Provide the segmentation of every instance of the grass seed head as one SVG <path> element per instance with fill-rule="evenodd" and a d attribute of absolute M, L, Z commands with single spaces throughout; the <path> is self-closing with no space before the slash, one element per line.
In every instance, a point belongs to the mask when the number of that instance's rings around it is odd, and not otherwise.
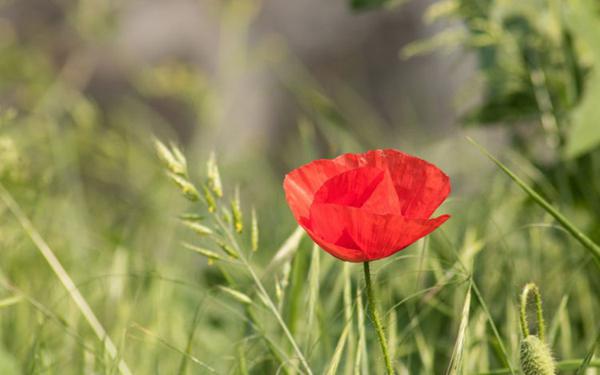
<path fill-rule="evenodd" d="M 223 286 L 219 286 L 219 289 L 226 293 L 238 301 L 244 304 L 252 304 L 252 300 L 250 297 L 243 293 L 233 289 Z"/>
<path fill-rule="evenodd" d="M 253 207 L 251 214 L 251 247 L 252 251 L 256 251 L 258 250 L 259 242 L 259 231 L 257 218 L 255 209 Z"/>
<path fill-rule="evenodd" d="M 209 262 L 217 260 L 223 260 L 223 257 L 215 252 L 212 251 L 204 248 L 200 247 L 187 243 L 184 242 L 183 245 L 184 247 L 201 255 L 205 257 L 209 260 Z"/>
<path fill-rule="evenodd" d="M 187 171 L 187 162 L 185 157 L 180 149 L 175 143 L 171 142 L 170 144 L 170 148 L 173 156 L 176 162 L 183 170 L 183 171 Z"/>
<path fill-rule="evenodd" d="M 207 170 L 208 184 L 213 193 L 219 198 L 223 196 L 223 190 L 218 167 L 216 160 L 216 155 L 212 151 L 207 162 Z"/>
<path fill-rule="evenodd" d="M 212 234 L 213 232 L 211 229 L 206 226 L 194 221 L 190 221 L 184 220 L 183 223 L 197 234 L 201 236 L 206 236 Z"/>
<path fill-rule="evenodd" d="M 198 191 L 194 185 L 188 180 L 180 175 L 174 173 L 169 171 L 167 174 L 171 180 L 175 182 L 178 186 L 183 194 L 187 199 L 191 201 L 195 201 L 199 200 L 200 196 Z"/>
<path fill-rule="evenodd" d="M 231 202 L 231 207 L 233 218 L 233 222 L 236 233 L 241 233 L 243 230 L 243 221 L 239 196 L 239 187 L 236 188 L 234 199 Z"/>
<path fill-rule="evenodd" d="M 204 220 L 204 217 L 201 215 L 194 213 L 184 213 L 179 215 L 179 219 L 180 219 L 183 221 L 194 221 L 196 222 Z"/>
<path fill-rule="evenodd" d="M 216 240 L 216 242 L 221 249 L 229 256 L 232 258 L 236 259 L 240 258 L 239 257 L 236 251 L 229 245 L 225 242 L 221 240 Z"/>
<path fill-rule="evenodd" d="M 216 202 L 214 197 L 210 190 L 205 186 L 203 186 L 204 196 L 207 206 L 208 211 L 212 213 L 216 212 Z"/>
<path fill-rule="evenodd" d="M 154 144 L 156 152 L 159 158 L 163 163 L 168 170 L 172 173 L 179 176 L 187 176 L 187 167 L 186 160 L 180 150 L 176 146 L 172 145 L 171 149 L 159 140 L 154 138 Z"/>

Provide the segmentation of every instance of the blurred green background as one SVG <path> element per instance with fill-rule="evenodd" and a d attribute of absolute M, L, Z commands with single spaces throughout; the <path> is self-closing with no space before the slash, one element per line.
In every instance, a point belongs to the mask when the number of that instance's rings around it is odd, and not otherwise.
<path fill-rule="evenodd" d="M 216 287 L 224 283 L 221 266 L 228 270 L 238 288 L 259 304 L 246 271 L 228 263 L 208 265 L 206 259 L 182 247 L 180 242 L 197 240 L 177 219 L 183 211 L 206 215 L 206 209 L 186 202 L 164 172 L 153 147 L 153 137 L 174 142 L 185 152 L 191 180 L 203 181 L 208 154 L 216 152 L 227 198 L 238 188 L 247 228 L 254 208 L 260 228 L 260 247 L 251 260 L 316 374 L 325 373 L 335 355 L 342 332 L 350 324 L 337 373 L 383 373 L 377 341 L 366 318 L 368 358 L 358 359 L 360 328 L 356 293 L 364 288 L 360 265 L 344 264 L 323 253 L 319 255 L 318 296 L 308 279 L 316 263 L 310 240 L 303 238 L 282 261 L 271 264 L 274 255 L 297 227 L 284 200 L 281 185 L 285 172 L 316 158 L 391 146 L 436 163 L 452 177 L 453 194 L 438 212 L 454 215 L 438 232 L 393 257 L 374 264 L 398 374 L 442 374 L 457 357 L 454 349 L 471 278 L 482 294 L 466 306 L 470 313 L 459 373 L 476 374 L 518 365 L 519 334 L 516 296 L 527 281 L 537 282 L 544 298 L 550 345 L 558 360 L 581 359 L 588 354 L 600 331 L 600 271 L 590 254 L 464 138 L 468 134 L 498 156 L 597 243 L 600 235 L 600 4 L 593 0 L 513 0 L 372 1 L 171 0 L 0 0 L 0 240 L 0 374 L 118 374 L 118 359 L 110 357 L 32 241 L 31 233 L 38 233 L 56 255 L 104 327 L 133 374 L 295 373 L 295 361 L 280 361 L 266 342 L 292 358 L 290 345 L 265 308 L 255 307 L 262 331 L 248 324 L 248 310 Z M 14 199 L 33 227 L 25 228 L 6 203 Z M 315 322 L 308 331 L 306 302 L 316 297 Z"/>

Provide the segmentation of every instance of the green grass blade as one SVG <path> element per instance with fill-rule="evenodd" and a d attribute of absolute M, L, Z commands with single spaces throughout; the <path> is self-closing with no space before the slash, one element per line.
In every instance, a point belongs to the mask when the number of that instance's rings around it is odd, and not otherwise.
<path fill-rule="evenodd" d="M 172 344 L 149 329 L 140 325 L 136 323 L 132 323 L 132 327 L 142 333 L 146 336 L 153 339 L 159 344 L 170 350 L 178 353 L 181 355 L 187 357 L 191 361 L 201 367 L 205 370 L 211 373 L 216 373 L 217 371 L 209 365 L 196 357 L 190 354 L 185 351 L 178 348 Z"/>
<path fill-rule="evenodd" d="M 503 171 L 520 187 L 539 205 L 558 221 L 563 227 L 593 255 L 596 261 L 596 264 L 600 266 L 600 246 L 593 241 L 572 223 L 555 208 L 542 197 L 526 183 L 507 167 L 487 151 L 484 147 L 480 145 L 471 138 L 467 136 L 467 140 L 479 148 L 481 152 L 485 155 L 499 167 Z"/>
<path fill-rule="evenodd" d="M 313 374 L 312 370 L 307 361 L 303 353 L 300 349 L 293 335 L 264 286 L 260 278 L 246 257 L 239 244 L 226 223 L 217 216 L 216 221 L 240 256 L 240 260 L 250 275 L 257 289 L 258 296 L 263 300 L 265 305 L 271 312 L 280 326 L 293 349 L 305 372 L 309 375 Z M 298 237 L 297 242 L 293 247 L 292 255 L 293 255 L 304 232 L 300 227 L 292 234 L 291 238 Z M 283 249 L 290 240 L 290 237 L 282 247 Z M 285 252 L 280 250 L 278 253 Z"/>
<path fill-rule="evenodd" d="M 179 366 L 178 375 L 185 375 L 188 361 L 188 356 L 191 356 L 192 349 L 194 336 L 200 320 L 200 309 L 201 305 L 197 305 L 189 332 L 186 345 L 185 352 L 188 355 L 183 355 Z"/>
<path fill-rule="evenodd" d="M 576 375 L 584 375 L 584 374 L 586 370 L 589 366 L 592 359 L 595 353 L 597 348 L 600 341 L 600 332 L 599 332 L 594 342 L 588 352 L 586 356 L 579 367 L 576 372 Z"/>
<path fill-rule="evenodd" d="M 297 250 L 302 239 L 305 233 L 302 227 L 298 226 L 290 235 L 278 249 L 273 257 L 271 261 L 266 268 L 264 272 L 267 275 L 273 272 L 274 269 L 288 261 L 292 258 L 294 254 Z"/>
<path fill-rule="evenodd" d="M 309 268 L 308 281 L 308 292 L 306 313 L 305 339 L 304 346 L 306 351 L 308 352 L 310 348 L 312 340 L 316 337 L 317 326 L 315 325 L 316 315 L 316 311 L 318 303 L 319 295 L 320 260 L 320 248 L 314 243 L 312 251 L 311 260 Z"/>
<path fill-rule="evenodd" d="M 19 295 L 10 297 L 0 300 L 0 308 L 11 306 L 20 302 L 23 300 L 23 297 Z"/>
<path fill-rule="evenodd" d="M 484 313 L 486 316 L 495 336 L 498 343 L 500 349 L 508 366 L 509 374 L 516 375 L 516 373 L 510 362 L 510 358 L 502 340 L 498 330 L 494 322 L 490 312 L 476 284 L 472 281 L 471 286 L 472 290 L 474 291 L 478 301 L 482 308 Z"/>
<path fill-rule="evenodd" d="M 244 342 L 242 342 L 240 346 L 238 348 L 238 363 L 239 373 L 242 375 L 249 375 L 249 370 L 248 372 L 246 357 L 245 353 Z"/>
<path fill-rule="evenodd" d="M 348 262 L 344 262 L 343 275 L 344 279 L 343 296 L 344 314 L 345 323 L 350 325 L 348 336 L 348 343 L 346 352 L 345 373 L 347 374 L 351 374 L 353 370 L 353 364 L 355 360 L 356 352 L 356 345 L 353 323 L 353 309 L 352 286 L 350 270 L 350 265 Z"/>
<path fill-rule="evenodd" d="M 343 350 L 348 336 L 349 330 L 351 326 L 351 322 L 347 322 L 345 327 L 336 346 L 334 353 L 330 362 L 327 368 L 326 375 L 333 375 L 337 374 L 337 370 L 340 362 Z"/>
<path fill-rule="evenodd" d="M 563 316 L 563 311 L 566 311 L 567 303 L 569 299 L 568 295 L 562 296 L 562 298 L 558 308 L 557 309 L 554 317 L 551 322 L 547 342 L 550 347 L 553 347 L 555 343 L 559 331 L 560 323 L 560 317 Z"/>
<path fill-rule="evenodd" d="M 312 251 L 309 279 L 308 304 L 307 331 L 311 332 L 313 326 L 316 308 L 319 296 L 319 284 L 320 264 L 319 259 L 320 255 L 320 251 L 319 247 L 315 244 Z"/>
<path fill-rule="evenodd" d="M 50 267 L 64 287 L 73 301 L 80 311 L 100 341 L 104 343 L 105 349 L 112 359 L 118 362 L 119 371 L 123 374 L 128 375 L 132 373 L 129 368 L 118 352 L 117 348 L 85 299 L 55 254 L 25 214 L 9 192 L 0 183 L 0 197 L 19 222 L 24 230 L 38 249 L 47 262 Z"/>
<path fill-rule="evenodd" d="M 571 359 L 567 360 L 560 361 L 556 364 L 556 368 L 561 371 L 571 371 L 575 370 L 580 366 L 584 360 L 582 359 Z M 510 374 L 510 370 L 507 368 L 503 368 L 501 369 L 497 369 L 482 373 L 478 373 L 478 375 L 506 375 Z M 586 367 L 600 368 L 600 360 L 591 360 Z"/>
<path fill-rule="evenodd" d="M 367 375 L 369 374 L 368 361 L 368 356 L 366 346 L 366 339 L 365 316 L 362 301 L 361 289 L 359 287 L 356 292 L 356 309 L 357 313 L 358 333 L 357 351 L 355 359 L 354 372 L 355 375 L 359 375 L 362 374 Z"/>
<path fill-rule="evenodd" d="M 453 351 L 448 368 L 446 372 L 447 375 L 456 375 L 460 373 L 460 369 L 462 364 L 462 360 L 466 336 L 466 332 L 468 325 L 470 308 L 471 298 L 471 286 L 470 284 L 465 298 L 465 300 L 463 307 L 461 322 L 460 323 L 457 337 Z"/>

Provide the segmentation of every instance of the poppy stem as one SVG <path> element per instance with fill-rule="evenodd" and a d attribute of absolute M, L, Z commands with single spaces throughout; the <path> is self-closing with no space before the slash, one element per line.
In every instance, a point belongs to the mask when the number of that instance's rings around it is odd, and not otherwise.
<path fill-rule="evenodd" d="M 390 357 L 386 338 L 377 307 L 376 298 L 373 289 L 370 271 L 369 262 L 363 262 L 368 304 L 369 311 L 377 333 L 378 338 L 383 354 L 388 375 L 393 375 L 394 371 Z"/>

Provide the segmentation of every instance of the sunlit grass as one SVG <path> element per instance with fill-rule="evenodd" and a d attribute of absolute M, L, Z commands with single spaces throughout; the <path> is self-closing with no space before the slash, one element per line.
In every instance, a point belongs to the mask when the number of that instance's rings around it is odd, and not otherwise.
<path fill-rule="evenodd" d="M 371 374 L 384 374 L 384 362 L 368 311 L 362 265 L 340 262 L 317 247 L 295 223 L 285 203 L 281 186 L 283 173 L 314 158 L 377 147 L 408 147 L 447 166 L 455 190 L 440 212 L 449 212 L 453 218 L 437 231 L 394 256 L 371 264 L 372 276 L 380 302 L 381 319 L 394 369 L 399 374 L 508 374 L 520 372 L 519 353 L 521 338 L 519 293 L 529 281 L 538 285 L 544 302 L 545 337 L 561 374 L 599 371 L 600 298 L 598 194 L 600 157 L 596 148 L 578 159 L 566 159 L 555 149 L 550 164 L 540 163 L 530 149 L 515 142 L 498 145 L 485 129 L 473 137 L 494 151 L 492 161 L 457 133 L 442 141 L 415 142 L 386 135 L 382 127 L 371 130 L 375 111 L 363 103 L 347 113 L 319 87 L 317 80 L 275 40 L 267 40 L 241 60 L 236 48 L 223 49 L 222 75 L 258 65 L 273 68 L 299 108 L 298 125 L 279 143 L 276 156 L 260 152 L 230 156 L 218 149 L 215 139 L 226 119 L 225 86 L 188 64 L 170 61 L 139 69 L 127 77 L 132 91 L 106 105 L 85 92 L 89 61 L 71 55 L 59 70 L 35 42 L 26 43 L 2 34 L 0 136 L 0 374 Z M 257 7 L 252 1 L 223 8 L 223 31 L 234 48 L 245 37 Z M 187 108 L 198 131 L 190 138 L 156 110 L 151 101 L 167 98 Z M 561 89 L 573 83 L 566 69 L 548 79 L 551 99 L 560 96 L 561 109 L 570 113 L 577 101 Z M 484 31 L 497 39 L 478 38 L 475 42 L 500 43 L 515 36 L 499 33 L 494 19 Z M 478 115 L 513 118 L 510 107 L 495 108 L 493 103 Z M 94 27 L 85 27 L 86 38 L 97 38 L 111 22 L 100 22 Z M 544 67 L 547 75 L 555 74 L 554 64 L 572 64 L 543 55 L 552 63 Z M 97 14 L 91 0 L 80 9 L 81 17 Z M 533 100 L 534 116 L 554 114 Z M 494 84 L 510 86 L 522 76 L 511 75 L 509 80 L 498 79 Z M 529 94 L 539 96 L 544 85 L 538 78 Z M 567 114 L 555 113 L 558 126 L 568 126 Z M 521 60 L 502 61 L 521 72 Z M 73 13 L 78 29 L 87 25 Z M 586 56 L 584 74 L 594 58 Z M 532 74 L 523 74 L 528 89 Z M 358 103 L 361 93 L 350 93 Z"/>

